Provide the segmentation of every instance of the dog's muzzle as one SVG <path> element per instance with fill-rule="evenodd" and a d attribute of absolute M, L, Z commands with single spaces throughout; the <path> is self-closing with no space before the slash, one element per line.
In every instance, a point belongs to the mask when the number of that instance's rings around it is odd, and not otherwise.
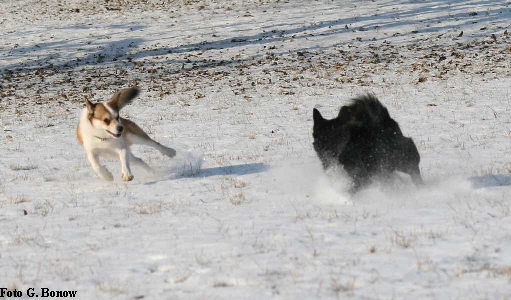
<path fill-rule="evenodd" d="M 108 130 L 106 131 L 109 133 L 116 138 L 117 138 L 121 137 L 122 127 L 118 134 L 115 134 Z"/>

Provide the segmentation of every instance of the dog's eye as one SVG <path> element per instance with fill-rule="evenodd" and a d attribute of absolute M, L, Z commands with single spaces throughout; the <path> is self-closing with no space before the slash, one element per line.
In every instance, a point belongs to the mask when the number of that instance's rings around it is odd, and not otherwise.
<path fill-rule="evenodd" d="M 105 117 L 104 122 L 108 125 L 110 123 L 110 119 L 106 118 Z"/>

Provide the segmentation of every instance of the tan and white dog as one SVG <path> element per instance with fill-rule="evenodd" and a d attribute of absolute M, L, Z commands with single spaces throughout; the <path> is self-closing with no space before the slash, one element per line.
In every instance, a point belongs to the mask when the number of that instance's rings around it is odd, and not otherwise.
<path fill-rule="evenodd" d="M 82 110 L 79 123 L 77 129 L 77 138 L 79 143 L 83 145 L 84 149 L 93 169 L 99 177 L 108 181 L 112 181 L 114 176 L 103 166 L 99 162 L 99 156 L 107 155 L 112 156 L 118 156 L 121 162 L 123 180 L 130 181 L 135 177 L 131 174 L 130 161 L 150 172 L 151 168 L 142 160 L 131 153 L 129 146 L 133 144 L 141 144 L 155 148 L 162 154 L 173 158 L 177 154 L 174 149 L 166 147 L 153 140 L 137 125 L 131 121 L 120 117 L 119 112 L 123 107 L 130 103 L 139 93 L 139 89 L 134 87 L 118 91 L 108 103 L 92 103 L 86 99 L 86 107 Z"/>

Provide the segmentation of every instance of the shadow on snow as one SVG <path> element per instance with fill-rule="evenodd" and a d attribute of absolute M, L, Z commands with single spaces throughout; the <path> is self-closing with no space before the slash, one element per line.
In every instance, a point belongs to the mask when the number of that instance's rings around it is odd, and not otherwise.
<path fill-rule="evenodd" d="M 511 176 L 509 175 L 498 174 L 494 175 L 489 175 L 470 177 L 469 180 L 472 184 L 473 187 L 477 189 L 494 187 L 507 186 L 511 186 Z"/>
<path fill-rule="evenodd" d="M 460 0 L 442 1 L 432 0 L 423 6 L 407 9 L 397 6 L 390 11 L 379 14 L 356 16 L 325 21 L 315 24 L 304 25 L 299 23 L 284 24 L 288 27 L 297 26 L 293 28 L 279 29 L 281 24 L 266 26 L 261 25 L 263 32 L 251 35 L 242 35 L 225 39 L 180 45 L 173 47 L 164 47 L 152 49 L 138 49 L 147 40 L 140 38 L 131 38 L 110 42 L 93 42 L 99 50 L 95 51 L 87 48 L 88 55 L 82 58 L 66 57 L 66 53 L 72 53 L 78 51 L 86 51 L 81 47 L 90 42 L 90 38 L 80 39 L 80 38 L 57 42 L 45 43 L 10 50 L 10 57 L 28 57 L 24 62 L 9 65 L 3 70 L 28 71 L 40 68 L 53 68 L 58 67 L 71 68 L 89 65 L 98 65 L 110 63 L 123 65 L 115 66 L 124 69 L 131 60 L 177 53 L 186 53 L 216 49 L 226 49 L 258 44 L 271 44 L 284 41 L 305 39 L 311 36 L 338 36 L 356 31 L 381 30 L 406 25 L 415 25 L 419 27 L 415 32 L 403 32 L 399 36 L 438 32 L 453 28 L 462 30 L 464 26 L 468 26 L 474 23 L 485 22 L 507 21 L 510 11 L 494 5 L 499 1 L 483 0 L 471 3 L 471 6 L 489 8 L 485 13 L 472 14 L 466 11 L 465 2 Z M 161 63 L 182 65 L 191 63 L 194 68 L 205 69 L 222 65 L 235 65 L 258 57 L 256 55 L 242 60 L 230 59 L 212 61 L 171 58 Z M 114 29 L 121 29 L 126 28 L 124 32 L 115 32 L 94 37 L 95 41 L 109 39 L 113 36 L 122 36 L 125 32 L 144 30 L 144 26 L 129 24 L 108 26 Z M 39 56 L 38 51 L 53 49 L 61 52 Z M 457 25 L 442 25 L 442 22 L 456 20 L 462 23 Z M 485 36 L 497 29 L 490 28 L 480 34 Z M 448 10 L 449 14 L 440 16 L 434 14 Z M 394 5 L 392 1 L 388 1 L 379 5 Z M 72 29 L 86 29 L 72 26 L 61 30 Z M 32 53 L 38 58 L 32 60 L 28 59 Z M 336 47 L 344 43 L 337 43 L 328 47 Z M 390 40 L 392 36 L 384 36 L 383 39 Z M 420 16 L 425 18 L 418 21 L 414 19 Z M 310 49 L 295 49 L 294 52 L 302 51 Z M 424 17 L 432 13 L 431 19 Z M 181 72 L 177 69 L 175 73 Z"/>
<path fill-rule="evenodd" d="M 180 179 L 189 178 L 203 178 L 217 176 L 224 176 L 231 175 L 240 176 L 252 174 L 261 173 L 267 171 L 270 167 L 263 163 L 252 163 L 248 164 L 234 165 L 229 166 L 217 167 L 202 169 L 191 169 L 189 170 L 185 168 L 174 168 L 170 171 L 177 173 L 168 178 L 146 182 L 145 185 L 151 185 L 163 181 Z"/>

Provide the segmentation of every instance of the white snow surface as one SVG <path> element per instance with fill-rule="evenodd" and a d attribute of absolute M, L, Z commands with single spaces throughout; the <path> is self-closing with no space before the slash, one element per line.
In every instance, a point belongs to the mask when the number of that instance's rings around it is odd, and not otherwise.
<path fill-rule="evenodd" d="M 28 289 L 77 290 L 78 299 L 388 299 L 509 299 L 511 288 L 511 2 L 486 0 L 266 1 L 4 0 L 0 6 L 0 261 L 0 287 L 24 291 Z M 404 173 L 350 196 L 346 192 L 350 181 L 337 171 L 325 176 L 312 147 L 312 110 L 315 106 L 329 119 L 355 95 L 374 92 L 400 124 L 404 134 L 413 138 L 420 152 L 425 188 L 415 188 Z M 154 150 L 135 145 L 133 151 L 156 169 L 153 175 L 134 168 L 134 181 L 122 182 L 118 160 L 104 162 L 116 177 L 115 182 L 104 182 L 94 174 L 74 133 L 84 100 L 104 101 L 119 89 L 138 84 L 143 93 L 120 114 L 136 122 L 156 140 L 179 151 L 175 159 L 164 158 Z"/>

